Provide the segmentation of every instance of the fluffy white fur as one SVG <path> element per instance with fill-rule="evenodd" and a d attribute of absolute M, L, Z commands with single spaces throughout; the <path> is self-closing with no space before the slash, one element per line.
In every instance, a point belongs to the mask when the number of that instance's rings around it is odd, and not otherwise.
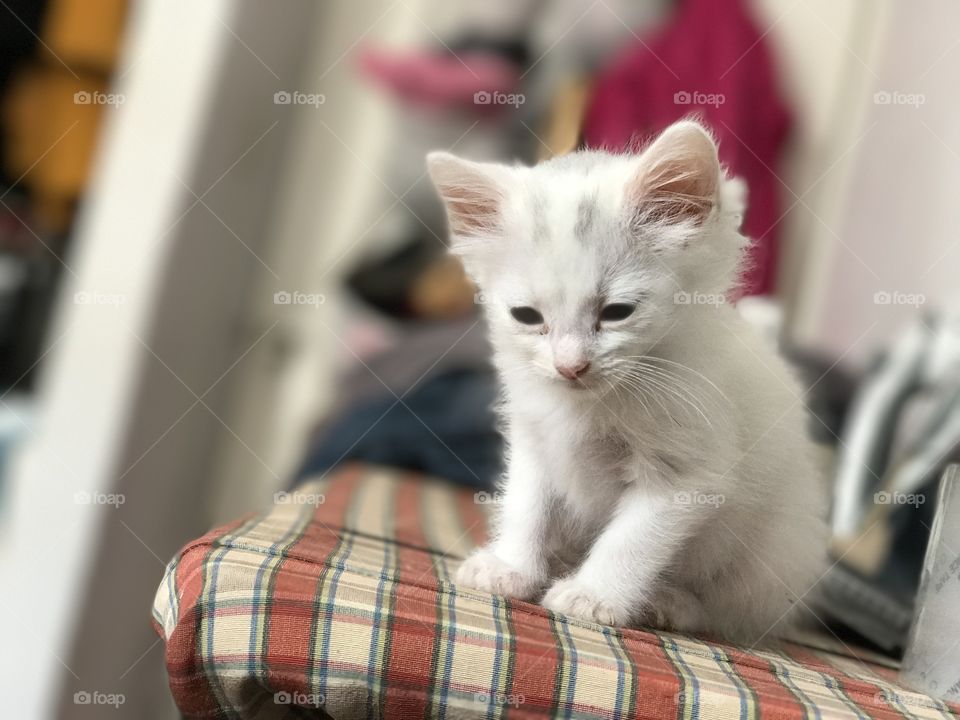
<path fill-rule="evenodd" d="M 694 121 L 677 123 L 638 156 L 583 151 L 529 168 L 472 163 L 442 152 L 429 155 L 430 173 L 447 205 L 453 248 L 482 292 L 504 393 L 501 411 L 509 450 L 493 541 L 465 560 L 456 576 L 459 584 L 540 603 L 554 611 L 610 625 L 643 624 L 752 642 L 776 635 L 818 577 L 825 548 L 822 489 L 805 430 L 800 388 L 784 364 L 722 299 L 735 285 L 746 241 L 739 231 L 744 193 L 737 182 L 724 177 L 711 136 Z M 601 309 L 613 302 L 636 306 L 629 318 L 610 322 L 600 320 Z M 513 307 L 535 308 L 544 322 L 524 325 L 510 314 Z M 557 370 L 586 364 L 589 368 L 573 381 Z"/>

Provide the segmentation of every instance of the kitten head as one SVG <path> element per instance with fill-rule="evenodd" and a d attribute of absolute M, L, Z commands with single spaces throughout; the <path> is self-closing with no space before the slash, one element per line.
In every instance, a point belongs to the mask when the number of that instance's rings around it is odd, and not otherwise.
<path fill-rule="evenodd" d="M 446 205 L 453 252 L 459 256 L 482 294 L 501 371 L 567 387 L 604 389 L 614 382 L 633 357 L 646 353 L 668 332 L 677 316 L 692 307 L 682 301 L 696 293 L 726 294 L 734 284 L 745 241 L 738 231 L 742 205 L 736 198 L 732 182 L 724 179 L 713 138 L 695 121 L 676 122 L 639 155 L 619 155 L 590 151 L 574 153 L 531 167 L 475 163 L 438 151 L 427 156 L 431 177 Z"/>

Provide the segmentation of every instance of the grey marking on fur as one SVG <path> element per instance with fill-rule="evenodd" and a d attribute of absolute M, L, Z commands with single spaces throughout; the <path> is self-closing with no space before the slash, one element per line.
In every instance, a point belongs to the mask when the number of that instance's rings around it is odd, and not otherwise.
<path fill-rule="evenodd" d="M 587 243 L 587 237 L 595 224 L 597 205 L 597 198 L 596 194 L 581 197 L 577 212 L 577 218 L 574 229 L 574 234 L 577 240 L 582 243 Z"/>
<path fill-rule="evenodd" d="M 533 239 L 536 244 L 545 244 L 549 240 L 550 230 L 547 215 L 545 198 L 540 194 L 533 196 L 532 203 L 533 233 Z"/>

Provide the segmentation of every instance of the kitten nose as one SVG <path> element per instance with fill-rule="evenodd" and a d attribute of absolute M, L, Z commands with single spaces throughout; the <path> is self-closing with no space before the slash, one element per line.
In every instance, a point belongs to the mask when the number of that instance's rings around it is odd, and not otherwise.
<path fill-rule="evenodd" d="M 569 380 L 575 380 L 589 369 L 590 363 L 586 359 L 576 364 L 566 365 L 555 364 L 555 368 L 558 373 Z"/>

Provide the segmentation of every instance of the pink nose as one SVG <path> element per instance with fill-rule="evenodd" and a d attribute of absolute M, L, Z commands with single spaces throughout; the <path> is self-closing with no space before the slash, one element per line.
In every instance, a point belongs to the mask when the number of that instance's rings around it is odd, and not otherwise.
<path fill-rule="evenodd" d="M 572 365 L 563 365 L 555 364 L 555 368 L 558 373 L 569 380 L 575 380 L 586 372 L 589 369 L 590 363 L 585 360 L 578 364 Z"/>

